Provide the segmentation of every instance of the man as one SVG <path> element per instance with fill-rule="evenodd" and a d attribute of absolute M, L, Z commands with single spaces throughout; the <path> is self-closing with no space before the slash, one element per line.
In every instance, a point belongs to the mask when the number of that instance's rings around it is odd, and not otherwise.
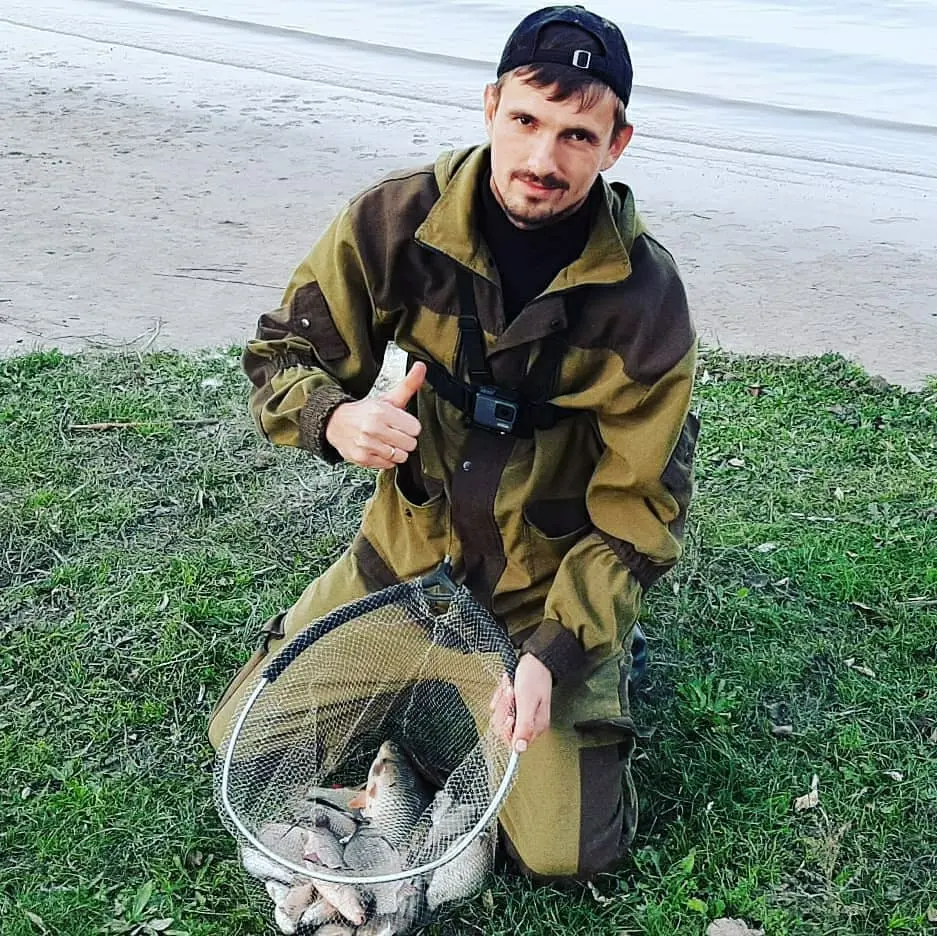
<path fill-rule="evenodd" d="M 628 188 L 602 180 L 632 138 L 625 111 L 633 83 L 629 52 L 617 27 L 580 7 L 547 7 L 523 20 L 506 44 L 496 82 L 484 91 L 485 121 L 491 145 L 445 154 L 432 166 L 394 175 L 352 200 L 297 269 L 278 311 L 263 316 L 244 356 L 256 422 L 270 442 L 302 447 L 328 462 L 348 461 L 379 470 L 376 492 L 365 510 L 360 533 L 343 557 L 268 625 L 265 645 L 235 680 L 213 716 L 211 738 L 219 744 L 247 681 L 267 653 L 330 609 L 387 585 L 425 574 L 451 553 L 457 574 L 505 625 L 520 655 L 514 686 L 503 686 L 492 704 L 523 754 L 518 780 L 500 817 L 506 848 L 521 867 L 536 875 L 584 877 L 609 867 L 624 853 L 634 833 L 637 803 L 629 767 L 634 733 L 625 689 L 633 630 L 644 590 L 675 564 L 681 552 L 697 423 L 688 413 L 695 369 L 695 338 L 680 277 L 671 256 L 645 231 Z M 403 382 L 381 397 L 368 397 L 391 339 L 407 352 L 411 363 Z"/>

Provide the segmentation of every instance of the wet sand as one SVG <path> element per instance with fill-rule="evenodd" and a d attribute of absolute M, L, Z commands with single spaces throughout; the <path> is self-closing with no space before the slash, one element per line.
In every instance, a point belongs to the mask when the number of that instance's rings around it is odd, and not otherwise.
<path fill-rule="evenodd" d="M 259 314 L 275 306 L 292 270 L 346 199 L 393 169 L 430 162 L 441 149 L 478 142 L 484 134 L 480 109 L 411 99 L 309 79 L 0 24 L 0 354 L 45 347 L 121 346 L 189 348 L 244 344 Z M 734 351 L 802 355 L 838 351 L 892 382 L 918 386 L 937 366 L 937 179 L 916 173 L 854 167 L 720 147 L 719 133 L 696 132 L 695 140 L 643 136 L 637 119 L 637 137 L 610 177 L 630 183 L 653 233 L 674 253 L 684 274 L 701 338 Z"/>

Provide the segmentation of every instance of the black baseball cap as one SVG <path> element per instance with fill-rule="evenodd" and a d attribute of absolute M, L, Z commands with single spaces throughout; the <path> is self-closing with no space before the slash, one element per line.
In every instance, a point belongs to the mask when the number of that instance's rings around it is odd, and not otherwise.
<path fill-rule="evenodd" d="M 629 50 L 620 29 L 613 23 L 579 6 L 551 6 L 539 10 L 525 17 L 510 36 L 502 54 L 497 73 L 498 77 L 516 68 L 536 64 L 561 64 L 581 69 L 608 85 L 627 106 L 632 89 L 633 71 Z M 568 46 L 554 34 L 548 48 L 540 48 L 541 33 L 548 27 L 565 26 L 571 27 Z M 577 45 L 577 37 L 581 38 L 581 31 L 587 33 L 597 42 L 602 52 L 585 50 Z"/>

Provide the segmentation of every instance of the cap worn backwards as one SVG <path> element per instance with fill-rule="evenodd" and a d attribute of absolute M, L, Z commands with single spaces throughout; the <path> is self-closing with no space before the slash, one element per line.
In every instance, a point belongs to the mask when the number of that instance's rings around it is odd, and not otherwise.
<path fill-rule="evenodd" d="M 633 71 L 630 55 L 625 39 L 616 25 L 580 6 L 550 6 L 537 11 L 524 18 L 508 39 L 497 70 L 498 77 L 516 68 L 538 64 L 561 64 L 581 69 L 610 87 L 627 107 L 632 89 Z M 540 37 L 546 27 L 571 26 L 569 43 L 550 41 L 550 48 L 541 48 Z M 582 49 L 576 41 L 577 30 L 591 35 L 603 51 L 599 52 Z"/>

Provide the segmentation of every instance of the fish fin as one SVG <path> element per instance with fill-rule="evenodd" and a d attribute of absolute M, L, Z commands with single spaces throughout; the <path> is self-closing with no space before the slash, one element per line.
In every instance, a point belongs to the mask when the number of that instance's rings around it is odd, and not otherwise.
<path fill-rule="evenodd" d="M 275 922 L 281 933 L 291 936 L 296 933 L 296 925 L 281 907 L 277 906 L 274 914 Z"/>
<path fill-rule="evenodd" d="M 360 791 L 357 795 L 350 800 L 348 804 L 349 808 L 362 809 L 367 805 L 368 795 L 366 789 Z"/>

